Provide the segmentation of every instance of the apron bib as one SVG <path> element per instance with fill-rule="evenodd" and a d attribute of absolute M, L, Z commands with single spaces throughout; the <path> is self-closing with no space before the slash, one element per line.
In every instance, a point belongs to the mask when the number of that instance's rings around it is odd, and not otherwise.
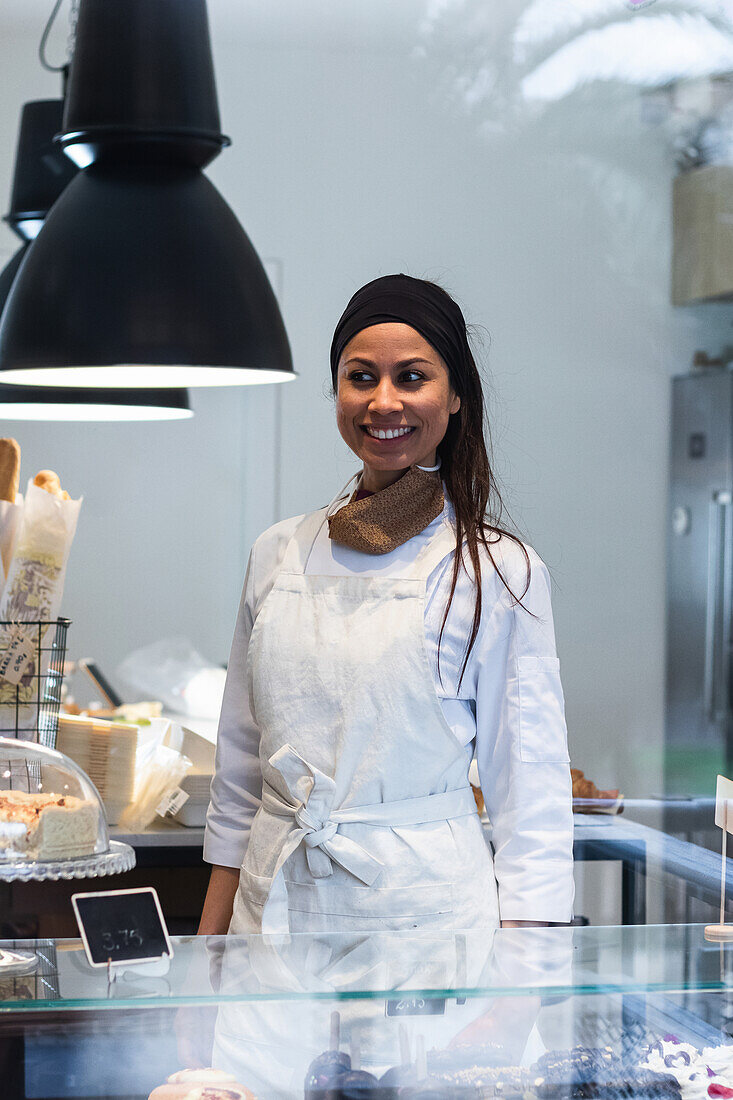
<path fill-rule="evenodd" d="M 306 576 L 306 561 L 327 514 L 325 509 L 305 517 L 288 546 L 280 573 L 257 615 L 248 650 L 250 706 L 261 735 L 262 803 L 253 822 L 230 927 L 232 933 L 340 932 L 415 929 L 456 930 L 499 925 L 498 902 L 490 850 L 485 842 L 467 776 L 473 748 L 461 745 L 445 720 L 433 681 L 424 640 L 425 585 L 432 570 L 455 548 L 455 533 L 446 522 L 420 554 L 407 577 Z"/>

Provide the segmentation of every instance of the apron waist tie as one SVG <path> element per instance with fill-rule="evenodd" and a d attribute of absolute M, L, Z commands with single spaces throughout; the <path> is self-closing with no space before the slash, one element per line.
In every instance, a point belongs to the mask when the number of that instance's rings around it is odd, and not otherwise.
<path fill-rule="evenodd" d="M 470 786 L 450 791 L 402 800 L 331 810 L 336 783 L 332 779 L 302 759 L 290 745 L 284 745 L 269 761 L 282 775 L 294 800 L 290 803 L 267 783 L 263 784 L 262 809 L 273 816 L 294 819 L 294 827 L 285 839 L 273 875 L 262 917 L 262 933 L 279 934 L 289 932 L 287 891 L 284 876 L 284 864 L 302 842 L 305 846 L 309 870 L 315 879 L 331 876 L 334 861 L 367 886 L 372 886 L 384 866 L 362 846 L 338 831 L 341 824 L 354 823 L 391 827 L 421 824 L 476 814 L 476 804 Z M 294 801 L 304 793 L 305 800 Z"/>

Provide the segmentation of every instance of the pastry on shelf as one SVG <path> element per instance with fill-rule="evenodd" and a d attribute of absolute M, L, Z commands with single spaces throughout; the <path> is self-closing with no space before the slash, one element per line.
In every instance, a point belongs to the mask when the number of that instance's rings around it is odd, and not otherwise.
<path fill-rule="evenodd" d="M 620 1057 L 610 1047 L 592 1048 L 578 1046 L 568 1050 L 548 1051 L 531 1066 L 525 1067 L 496 1064 L 501 1052 L 494 1044 L 462 1046 L 428 1053 L 430 1076 L 428 1085 L 433 1095 L 478 1100 L 607 1100 L 630 1100 L 634 1097 L 642 1097 L 646 1100 L 698 1100 L 698 1096 L 687 1093 L 672 1071 L 662 1062 L 661 1069 L 652 1069 L 648 1062 L 638 1065 L 637 1060 Z M 415 1100 L 418 1094 L 408 1088 L 404 1094 Z"/>
<path fill-rule="evenodd" d="M 574 812 L 615 814 L 623 812 L 623 796 L 618 789 L 608 790 L 601 790 L 591 780 L 587 778 L 582 770 L 571 767 L 573 808 Z"/>

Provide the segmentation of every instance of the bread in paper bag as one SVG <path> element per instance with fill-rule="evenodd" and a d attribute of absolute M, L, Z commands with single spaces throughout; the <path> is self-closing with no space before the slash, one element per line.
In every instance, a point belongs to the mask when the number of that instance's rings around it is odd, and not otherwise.
<path fill-rule="evenodd" d="M 0 602 L 0 623 L 7 621 L 34 623 L 55 619 L 59 615 L 68 557 L 75 532 L 82 500 L 63 499 L 60 488 L 58 493 L 29 481 L 25 498 L 22 522 L 6 583 Z M 37 726 L 37 707 L 34 702 L 39 696 L 39 677 L 45 676 L 47 668 L 36 668 L 36 660 L 28 659 L 19 681 L 0 678 L 0 729 L 6 731 L 15 729 L 33 734 Z M 27 642 L 27 653 L 38 641 L 38 627 L 23 631 L 23 627 L 0 626 L 0 672 L 3 668 L 3 655 L 11 644 L 18 645 L 18 637 Z"/>
<path fill-rule="evenodd" d="M 18 493 L 20 469 L 20 446 L 14 438 L 0 438 L 0 560 L 2 564 L 2 579 L 3 585 L 9 569 L 22 514 L 22 496 Z"/>

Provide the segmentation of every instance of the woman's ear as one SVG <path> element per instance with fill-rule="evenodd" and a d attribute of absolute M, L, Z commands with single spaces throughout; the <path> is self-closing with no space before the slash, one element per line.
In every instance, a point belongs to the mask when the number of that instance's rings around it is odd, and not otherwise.
<path fill-rule="evenodd" d="M 461 404 L 461 398 L 456 394 L 454 394 L 450 407 L 449 412 L 450 415 L 454 415 L 460 410 Z"/>

